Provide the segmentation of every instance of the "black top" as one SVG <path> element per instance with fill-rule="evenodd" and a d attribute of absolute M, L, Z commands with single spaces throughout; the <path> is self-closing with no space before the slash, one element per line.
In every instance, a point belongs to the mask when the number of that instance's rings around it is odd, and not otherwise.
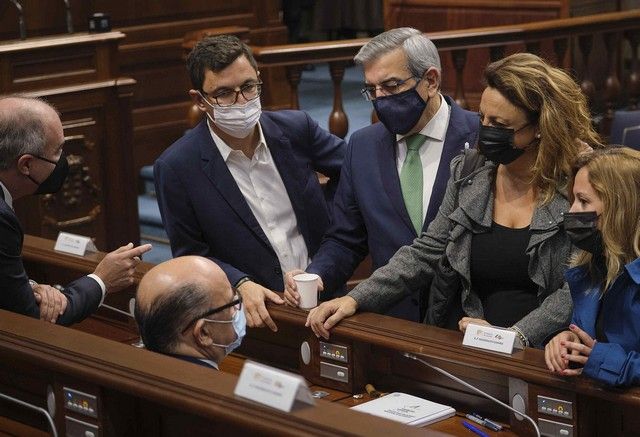
<path fill-rule="evenodd" d="M 473 235 L 471 247 L 471 279 L 472 287 L 481 300 L 483 307 L 485 320 L 495 326 L 510 327 L 538 306 L 537 287 L 530 278 L 528 272 L 529 256 L 525 253 L 530 237 L 529 227 L 518 229 L 509 228 L 493 222 L 490 232 Z"/>

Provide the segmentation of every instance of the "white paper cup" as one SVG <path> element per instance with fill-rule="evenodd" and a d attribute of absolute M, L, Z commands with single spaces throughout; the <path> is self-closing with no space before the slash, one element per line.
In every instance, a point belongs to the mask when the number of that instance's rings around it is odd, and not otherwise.
<path fill-rule="evenodd" d="M 316 307 L 318 304 L 318 285 L 319 277 L 317 274 L 309 273 L 304 273 L 294 276 L 293 278 L 296 283 L 297 290 L 300 296 L 299 306 L 303 309 L 310 309 Z"/>

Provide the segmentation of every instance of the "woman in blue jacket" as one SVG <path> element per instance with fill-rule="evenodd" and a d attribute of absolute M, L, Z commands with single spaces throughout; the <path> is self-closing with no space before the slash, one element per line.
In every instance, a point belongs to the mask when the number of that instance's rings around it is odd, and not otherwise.
<path fill-rule="evenodd" d="M 545 359 L 550 371 L 569 376 L 583 374 L 609 385 L 622 386 L 640 384 L 640 152 L 627 148 L 612 148 L 597 151 L 581 156 L 576 164 L 572 184 L 573 202 L 569 213 L 564 216 L 565 230 L 574 243 L 581 251 L 574 256 L 572 267 L 564 275 L 570 287 L 574 306 L 571 328 L 555 336 L 546 346 Z"/>

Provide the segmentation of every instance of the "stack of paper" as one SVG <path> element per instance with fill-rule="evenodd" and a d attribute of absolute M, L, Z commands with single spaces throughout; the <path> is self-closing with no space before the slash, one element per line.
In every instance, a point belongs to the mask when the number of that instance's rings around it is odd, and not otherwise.
<path fill-rule="evenodd" d="M 414 396 L 399 392 L 395 392 L 374 400 L 353 407 L 351 409 L 403 423 L 407 425 L 418 426 L 430 424 L 454 416 L 456 411 L 451 407 L 433 402 Z"/>

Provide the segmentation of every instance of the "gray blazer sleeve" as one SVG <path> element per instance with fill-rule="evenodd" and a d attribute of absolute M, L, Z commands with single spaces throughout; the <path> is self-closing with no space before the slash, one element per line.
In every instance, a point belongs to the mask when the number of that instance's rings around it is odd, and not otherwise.
<path fill-rule="evenodd" d="M 545 298 L 541 305 L 532 311 L 514 325 L 519 329 L 533 347 L 542 347 L 545 339 L 551 334 L 556 332 L 562 328 L 568 327 L 572 316 L 573 304 L 568 284 L 565 282 L 563 286 Z"/>
<path fill-rule="evenodd" d="M 376 270 L 369 279 L 362 282 L 348 294 L 357 301 L 359 311 L 383 312 L 407 295 L 417 290 L 421 289 L 426 292 L 433 276 L 435 267 L 439 259 L 443 254 L 448 241 L 450 224 L 449 216 L 455 208 L 458 188 L 457 180 L 462 169 L 462 162 L 465 155 L 458 155 L 451 162 L 451 175 L 440 207 L 436 216 L 429 226 L 427 230 L 410 245 L 401 247 L 391 259 L 388 264 Z"/>

